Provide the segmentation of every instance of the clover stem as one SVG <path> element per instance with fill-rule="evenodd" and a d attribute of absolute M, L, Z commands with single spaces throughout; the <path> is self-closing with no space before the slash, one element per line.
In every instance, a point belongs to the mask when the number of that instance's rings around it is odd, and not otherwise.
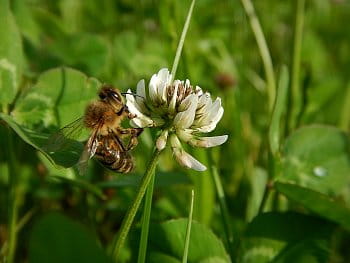
<path fill-rule="evenodd" d="M 114 240 L 112 247 L 112 255 L 116 262 L 123 246 L 130 229 L 145 193 L 154 173 L 161 151 L 155 149 L 155 150 L 148 165 L 136 195 L 124 218 L 120 229 L 119 234 Z"/>

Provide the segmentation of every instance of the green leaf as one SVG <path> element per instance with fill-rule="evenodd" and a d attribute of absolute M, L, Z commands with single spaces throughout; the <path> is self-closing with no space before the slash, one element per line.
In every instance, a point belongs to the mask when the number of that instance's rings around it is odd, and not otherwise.
<path fill-rule="evenodd" d="M 29 258 L 31 263 L 41 263 L 47 262 L 56 263 L 83 262 L 87 263 L 104 262 L 109 263 L 113 262 L 104 252 L 101 248 L 97 246 L 97 243 L 91 235 L 80 225 L 62 215 L 54 213 L 56 214 L 49 214 L 40 219 L 34 226 L 31 237 L 29 247 Z"/>
<path fill-rule="evenodd" d="M 280 145 L 280 123 L 283 112 L 284 113 L 286 106 L 286 101 L 288 93 L 289 76 L 287 67 L 283 65 L 280 75 L 278 86 L 277 96 L 273 111 L 272 116 L 271 122 L 269 130 L 269 138 L 270 148 L 272 153 L 275 154 L 278 152 Z"/>
<path fill-rule="evenodd" d="M 30 128 L 37 127 L 46 127 L 53 126 L 60 127 L 69 123 L 83 116 L 85 108 L 88 102 L 95 98 L 98 89 L 100 85 L 99 81 L 93 78 L 88 77 L 79 71 L 69 68 L 62 67 L 49 70 L 41 74 L 36 85 L 29 90 L 25 95 L 19 98 L 12 115 L 17 122 Z"/>
<path fill-rule="evenodd" d="M 0 118 L 4 120 L 17 134 L 21 139 L 41 152 L 47 158 L 52 162 L 60 166 L 66 167 L 70 167 L 77 163 L 83 148 L 82 144 L 76 141 L 72 141 L 65 149 L 59 152 L 53 153 L 46 152 L 43 148 L 46 144 L 49 137 L 48 134 L 41 133 L 22 126 L 17 123 L 12 117 L 5 114 L 0 113 Z"/>
<path fill-rule="evenodd" d="M 350 206 L 350 160 L 349 153 L 350 147 L 348 136 L 344 133 L 334 127 L 318 125 L 312 125 L 300 129 L 293 133 L 286 141 L 283 150 L 283 154 L 284 158 L 282 164 L 281 174 L 275 179 L 279 182 L 293 183 L 330 196 L 335 198 L 344 200 Z"/>
<path fill-rule="evenodd" d="M 247 228 L 239 249 L 239 257 L 238 262 L 306 262 L 305 260 L 308 259 L 312 262 L 327 262 L 328 251 L 327 248 L 329 238 L 333 230 L 334 225 L 328 222 L 315 217 L 300 214 L 292 212 L 282 213 L 271 212 L 259 215 L 249 224 Z M 294 257 L 294 261 L 287 261 Z"/>
<path fill-rule="evenodd" d="M 0 101 L 3 107 L 3 108 L 8 106 L 6 105 L 12 102 L 17 92 L 20 79 L 22 75 L 22 70 L 24 62 L 24 58 L 23 54 L 21 37 L 14 18 L 10 10 L 9 1 L 7 0 L 0 0 L 0 16 L 1 20 L 0 33 L 0 89 Z"/>
<path fill-rule="evenodd" d="M 250 195 L 248 199 L 246 213 L 247 220 L 250 221 L 258 214 L 260 205 L 262 201 L 268 179 L 268 177 L 267 172 L 263 169 L 259 167 L 257 167 L 253 170 L 253 174 L 254 175 L 249 178 L 250 182 Z"/>
<path fill-rule="evenodd" d="M 160 254 L 156 254 L 158 257 L 151 253 L 162 253 L 165 260 L 165 255 L 173 260 L 162 261 L 163 262 L 178 262 L 174 260 L 177 259 L 181 262 L 185 241 L 186 230 L 188 221 L 185 219 L 169 220 L 161 224 L 152 225 L 150 229 L 150 256 L 148 262 L 160 262 L 154 258 L 158 258 Z M 200 262 L 214 258 L 220 259 L 223 262 L 230 262 L 230 260 L 221 241 L 205 226 L 197 222 L 192 222 L 191 235 L 189 247 L 188 262 Z"/>
<path fill-rule="evenodd" d="M 279 192 L 283 194 L 290 199 L 301 204 L 308 209 L 313 212 L 323 217 L 338 223 L 348 230 L 350 230 L 350 220 L 349 222 L 350 214 L 350 209 L 343 204 L 337 200 L 335 200 L 324 194 L 293 184 L 281 183 L 275 183 L 275 187 Z"/>

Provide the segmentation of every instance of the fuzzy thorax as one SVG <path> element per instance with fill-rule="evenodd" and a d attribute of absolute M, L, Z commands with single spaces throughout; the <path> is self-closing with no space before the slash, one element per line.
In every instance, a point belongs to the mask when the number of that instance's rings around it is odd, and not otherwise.
<path fill-rule="evenodd" d="M 125 116 L 124 112 L 120 115 L 116 114 L 111 105 L 102 101 L 98 101 L 92 103 L 88 105 L 85 112 L 84 123 L 87 128 L 94 130 L 99 129 L 101 134 L 104 135 L 108 134 L 108 130 L 112 129 L 114 127 L 119 127 L 120 123 Z"/>

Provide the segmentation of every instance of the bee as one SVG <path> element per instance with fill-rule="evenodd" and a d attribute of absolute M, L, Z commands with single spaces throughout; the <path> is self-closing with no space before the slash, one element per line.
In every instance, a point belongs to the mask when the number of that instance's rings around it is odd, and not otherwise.
<path fill-rule="evenodd" d="M 121 92 L 117 89 L 110 85 L 105 84 L 101 88 L 98 94 L 99 100 L 93 102 L 87 105 L 84 116 L 61 129 L 58 134 L 49 139 L 51 147 L 57 150 L 63 142 L 72 137 L 76 136 L 81 131 L 83 127 L 89 129 L 91 133 L 85 145 L 82 153 L 78 162 L 78 167 L 80 174 L 84 174 L 86 171 L 88 160 L 93 157 L 106 167 L 113 171 L 123 173 L 128 173 L 132 171 L 134 167 L 134 163 L 130 151 L 135 148 L 138 143 L 138 137 L 142 132 L 143 128 L 122 128 L 121 123 L 125 118 L 132 119 L 137 115 L 130 113 Z M 128 143 L 123 142 L 129 137 Z"/>

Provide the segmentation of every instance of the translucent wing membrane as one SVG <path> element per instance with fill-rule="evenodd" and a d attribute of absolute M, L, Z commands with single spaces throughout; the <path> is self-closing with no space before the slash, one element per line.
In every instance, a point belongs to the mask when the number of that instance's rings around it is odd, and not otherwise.
<path fill-rule="evenodd" d="M 85 128 L 83 121 L 83 117 L 81 117 L 65 126 L 55 133 L 51 135 L 48 139 L 47 144 L 42 148 L 46 151 L 49 152 L 53 152 L 62 151 L 68 148 L 71 143 L 76 141 L 82 133 Z"/>

